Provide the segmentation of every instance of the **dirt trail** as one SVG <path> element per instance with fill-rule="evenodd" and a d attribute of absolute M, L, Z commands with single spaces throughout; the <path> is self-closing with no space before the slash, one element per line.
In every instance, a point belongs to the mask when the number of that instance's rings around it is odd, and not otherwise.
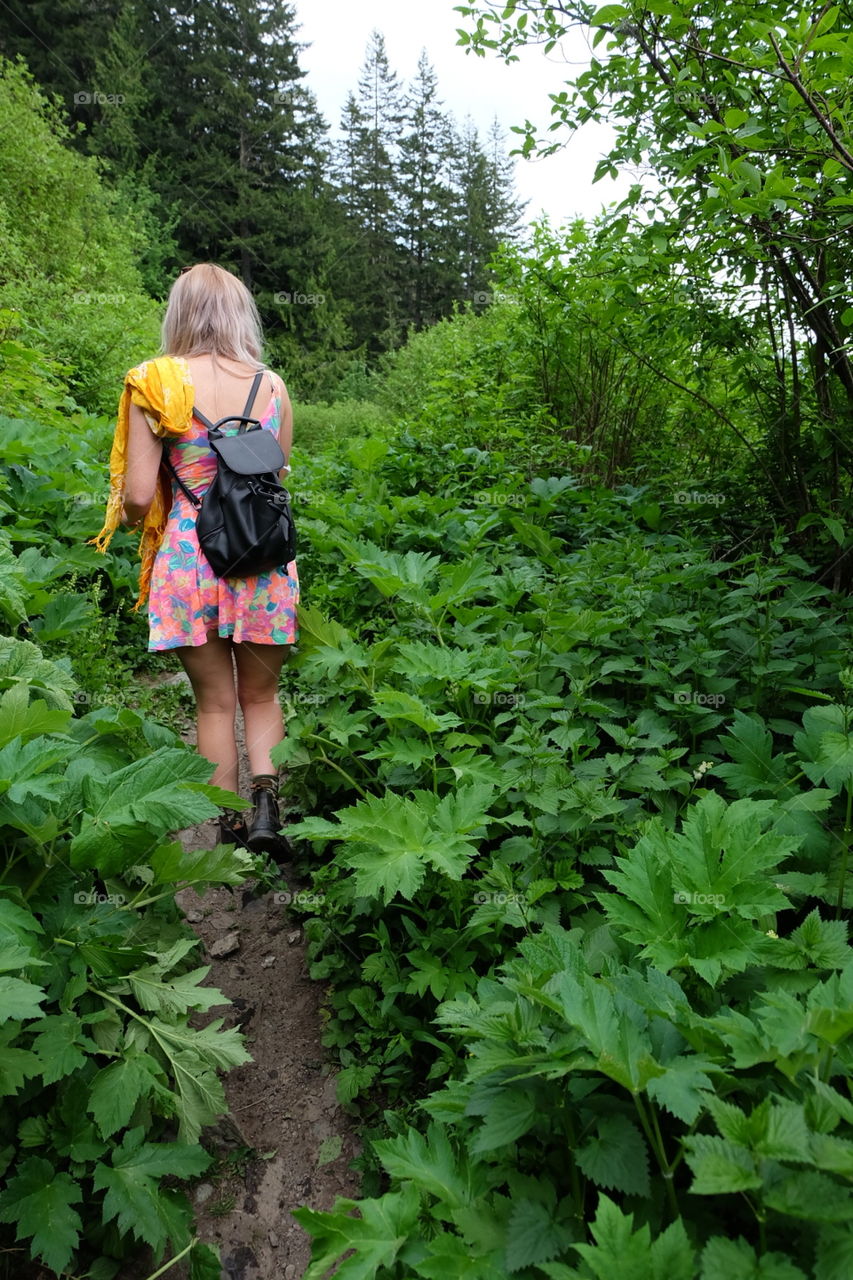
<path fill-rule="evenodd" d="M 323 985 L 309 978 L 302 931 L 272 891 L 253 897 L 254 881 L 235 889 L 219 888 L 199 897 L 194 890 L 182 890 L 176 897 L 190 925 L 201 938 L 211 970 L 205 984 L 219 988 L 234 1004 L 212 1010 L 203 1021 L 226 1014 L 224 1026 L 240 1025 L 253 1061 L 225 1076 L 225 1089 L 231 1114 L 202 1136 L 206 1146 L 215 1145 L 220 1159 L 193 1192 L 200 1238 L 219 1247 L 223 1265 L 222 1280 L 298 1280 L 310 1259 L 310 1239 L 288 1211 L 303 1204 L 320 1209 L 331 1208 L 337 1195 L 359 1197 L 359 1176 L 348 1166 L 360 1150 L 353 1123 L 336 1101 L 334 1076 L 321 1043 Z M 218 840 L 218 826 L 211 821 L 178 833 L 186 848 L 211 848 Z M 305 888 L 285 865 L 281 871 L 290 893 Z M 242 794 L 248 795 L 248 765 L 241 739 Z M 215 953 L 232 945 L 236 934 L 240 947 L 218 959 Z M 194 746 L 194 730 L 188 730 L 184 738 Z M 180 1263 L 168 1275 L 181 1276 Z"/>

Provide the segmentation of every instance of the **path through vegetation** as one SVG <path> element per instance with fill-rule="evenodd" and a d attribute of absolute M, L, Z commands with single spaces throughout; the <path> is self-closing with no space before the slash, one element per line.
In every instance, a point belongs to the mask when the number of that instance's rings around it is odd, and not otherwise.
<path fill-rule="evenodd" d="M 310 1239 L 288 1212 L 299 1205 L 329 1209 L 338 1195 L 357 1197 L 359 1178 L 348 1166 L 359 1150 L 353 1123 L 336 1101 L 335 1081 L 321 1044 L 323 985 L 309 978 L 302 929 L 288 917 L 282 891 L 263 891 L 251 881 L 238 889 L 217 888 L 200 897 L 191 888 L 176 895 L 189 923 L 201 939 L 211 970 L 207 983 L 220 989 L 233 1003 L 226 1011 L 225 1026 L 240 1025 L 253 1062 L 228 1073 L 224 1083 L 231 1113 L 202 1138 L 220 1156 L 217 1164 L 192 1192 L 200 1237 L 221 1250 L 223 1280 L 293 1280 L 302 1276 L 310 1258 Z M 208 822 L 179 833 L 186 848 L 212 848 L 218 837 L 216 823 Z M 240 725 L 242 793 L 247 795 L 248 767 Z M 300 888 L 286 866 L 282 873 L 290 893 Z M 194 730 L 186 731 L 186 741 L 195 746 Z M 214 1008 L 207 1018 L 223 1016 L 223 1008 Z"/>

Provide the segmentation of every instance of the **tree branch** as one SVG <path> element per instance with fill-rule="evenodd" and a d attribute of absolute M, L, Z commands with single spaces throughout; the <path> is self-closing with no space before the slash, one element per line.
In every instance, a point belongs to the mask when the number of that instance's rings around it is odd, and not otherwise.
<path fill-rule="evenodd" d="M 769 31 L 768 39 L 773 49 L 784 75 L 802 98 L 814 118 L 820 125 L 830 140 L 841 161 L 853 172 L 853 157 L 836 134 L 830 122 L 823 114 L 799 77 L 786 62 L 773 33 Z"/>

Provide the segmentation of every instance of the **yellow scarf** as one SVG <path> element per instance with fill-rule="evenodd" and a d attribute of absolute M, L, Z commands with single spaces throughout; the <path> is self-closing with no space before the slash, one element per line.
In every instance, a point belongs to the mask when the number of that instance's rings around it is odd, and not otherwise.
<path fill-rule="evenodd" d="M 181 358 L 159 357 L 142 363 L 127 373 L 118 409 L 117 420 L 110 457 L 110 490 L 103 529 L 89 542 L 105 553 L 114 532 L 121 522 L 126 484 L 130 404 L 141 407 L 151 429 L 159 437 L 184 434 L 191 426 L 194 399 L 194 390 L 186 361 Z M 164 535 L 171 503 L 171 478 L 161 462 L 154 498 L 143 522 L 139 552 L 141 559 L 139 595 L 133 611 L 138 610 L 148 596 L 154 559 Z"/>

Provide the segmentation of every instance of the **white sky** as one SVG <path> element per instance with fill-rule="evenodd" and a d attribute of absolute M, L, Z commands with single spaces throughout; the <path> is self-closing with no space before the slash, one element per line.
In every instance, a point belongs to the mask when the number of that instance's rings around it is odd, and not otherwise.
<path fill-rule="evenodd" d="M 299 60 L 333 135 L 338 133 L 342 108 L 348 91 L 355 89 L 371 31 L 375 28 L 384 34 L 390 65 L 404 83 L 412 79 L 423 47 L 437 74 L 440 97 L 460 124 L 469 113 L 484 139 L 495 115 L 507 134 L 507 149 L 519 145 L 520 137 L 509 132 L 511 125 L 523 125 L 527 117 L 543 128 L 551 121 L 549 92 L 560 92 L 568 78 L 585 67 L 589 51 L 582 33 L 575 33 L 564 54 L 556 47 L 546 59 L 540 47 L 521 49 L 521 60 L 508 66 L 492 51 L 484 58 L 476 57 L 457 44 L 457 29 L 468 23 L 453 7 L 458 0 L 314 0 L 293 0 L 300 26 L 296 37 L 311 46 L 303 51 Z M 591 123 L 576 134 L 562 151 L 537 162 L 515 157 L 517 195 L 529 201 L 524 216 L 529 221 L 545 211 L 556 226 L 576 216 L 592 217 L 604 204 L 623 198 L 634 179 L 622 174 L 617 181 L 606 178 L 592 186 L 594 168 L 608 146 L 609 130 Z"/>

